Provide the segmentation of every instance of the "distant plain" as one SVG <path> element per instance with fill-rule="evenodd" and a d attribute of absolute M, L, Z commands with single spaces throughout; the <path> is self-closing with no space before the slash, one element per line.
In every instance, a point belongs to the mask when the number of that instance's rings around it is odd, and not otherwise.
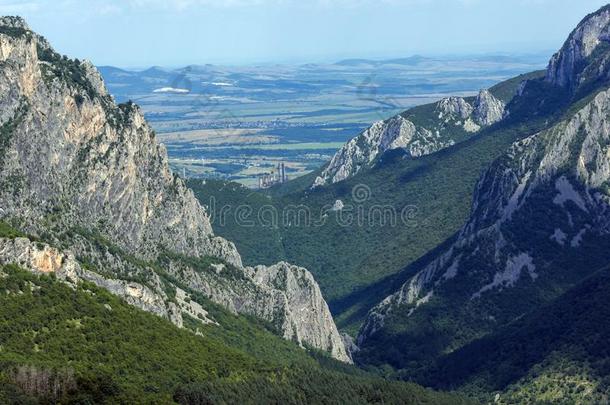
<path fill-rule="evenodd" d="M 485 55 L 428 58 L 419 56 L 389 60 L 351 59 L 332 64 L 270 65 L 235 67 L 208 65 L 171 69 L 155 67 L 140 71 L 125 70 L 113 67 L 99 67 L 110 91 L 120 103 L 131 100 L 141 106 L 147 118 L 168 150 L 172 167 L 180 174 L 193 178 L 218 178 L 236 181 L 254 188 L 260 175 L 271 173 L 279 162 L 285 162 L 289 179 L 309 173 L 325 164 L 341 145 L 376 121 L 388 118 L 411 107 L 435 101 L 449 95 L 466 96 L 513 76 L 544 67 L 549 54 L 543 52 L 538 54 L 505 56 Z"/>

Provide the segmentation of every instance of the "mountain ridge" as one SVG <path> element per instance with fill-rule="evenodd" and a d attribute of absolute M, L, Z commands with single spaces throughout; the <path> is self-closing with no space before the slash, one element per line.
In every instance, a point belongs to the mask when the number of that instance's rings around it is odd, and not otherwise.
<path fill-rule="evenodd" d="M 377 157 L 388 151 L 399 149 L 405 150 L 413 159 L 437 152 L 461 141 L 475 133 L 504 119 L 506 105 L 488 90 L 481 90 L 475 98 L 450 97 L 441 99 L 428 114 L 427 120 L 423 121 L 411 111 L 418 111 L 418 107 L 383 121 L 378 121 L 362 133 L 351 140 L 334 155 L 315 180 L 312 186 L 314 188 L 342 181 L 353 176 L 363 169 L 372 166 Z M 419 119 L 413 123 L 413 118 Z"/>
<path fill-rule="evenodd" d="M 534 114 L 533 106 L 541 105 L 555 92 L 563 101 L 563 114 L 548 128 L 519 140 L 482 175 L 475 189 L 470 217 L 453 244 L 372 310 L 359 335 L 359 342 L 373 363 L 388 361 L 398 368 L 403 368 L 407 378 L 437 356 L 451 352 L 489 333 L 553 299 L 582 280 L 606 262 L 609 199 L 607 185 L 609 175 L 607 155 L 610 111 L 608 83 L 605 70 L 597 70 L 599 76 L 580 81 L 582 70 L 575 69 L 566 82 L 545 84 L 534 80 L 525 81 L 514 104 L 522 104 Z M 610 22 L 607 6 L 584 19 L 565 44 L 578 44 L 565 47 L 551 60 L 544 82 L 555 74 L 556 61 L 571 59 L 564 54 L 580 48 L 581 31 L 600 18 L 606 23 L 595 32 L 604 32 Z M 378 356 L 372 351 L 379 345 L 390 347 L 389 354 Z M 596 59 L 590 59 L 587 66 L 596 66 Z M 589 89 L 586 83 L 596 83 L 596 87 Z"/>
<path fill-rule="evenodd" d="M 471 193 L 481 172 L 515 140 L 530 129 L 511 123 L 520 114 L 529 113 L 527 106 L 513 105 L 514 113 L 496 127 L 486 129 L 453 146 L 417 159 L 410 159 L 400 150 L 386 152 L 369 168 L 342 182 L 310 190 L 315 174 L 296 179 L 261 194 L 238 185 L 214 180 L 190 180 L 189 185 L 203 204 L 209 203 L 209 196 L 215 196 L 214 217 L 227 219 L 224 223 L 215 220 L 216 231 L 237 243 L 241 252 L 249 263 L 258 260 L 268 263 L 279 260 L 287 260 L 309 268 L 318 280 L 340 327 L 354 334 L 367 311 L 402 284 L 393 285 L 412 271 L 407 264 L 414 262 L 458 231 L 467 217 L 471 201 Z M 370 188 L 370 198 L 362 205 L 365 210 L 377 206 L 391 206 L 400 212 L 406 205 L 417 206 L 415 227 L 360 227 L 355 224 L 346 228 L 336 226 L 336 212 L 330 212 L 323 227 L 299 226 L 272 228 L 260 225 L 255 214 L 265 205 L 272 205 L 280 212 L 291 207 L 305 205 L 309 207 L 312 213 L 323 212 L 337 201 L 358 206 L 352 199 L 351 189 L 365 185 Z M 510 103 L 523 80 L 544 78 L 544 72 L 532 72 L 495 85 L 492 89 L 504 103 Z M 219 211 L 224 206 L 236 207 L 244 204 L 251 205 L 256 232 L 247 232 L 234 221 L 234 213 Z M 412 108 L 408 114 L 424 121 L 435 104 Z M 538 127 L 542 128 L 547 117 L 538 117 Z M 394 252 L 380 257 L 377 252 Z M 336 255 L 336 250 L 350 254 Z M 554 110 L 554 103 L 548 102 L 549 107 Z"/>
<path fill-rule="evenodd" d="M 273 267 L 245 268 L 233 243 L 214 235 L 208 214 L 181 179 L 171 173 L 165 148 L 156 142 L 155 133 L 146 122 L 140 109 L 132 102 L 116 105 L 107 91 L 100 75 L 90 62 L 70 60 L 55 53 L 46 40 L 29 30 L 23 19 L 3 16 L 0 20 L 0 107 L 1 142 L 0 183 L 1 218 L 22 231 L 63 252 L 70 252 L 82 266 L 87 266 L 95 273 L 103 272 L 106 279 L 142 279 L 161 302 L 169 300 L 168 309 L 176 302 L 176 289 L 193 289 L 236 312 L 257 316 L 274 324 L 282 336 L 329 352 L 332 356 L 347 362 L 351 362 L 316 282 L 307 270 L 283 263 Z M 7 250 L 0 261 L 8 264 L 20 260 L 20 255 Z M 179 316 L 168 316 L 180 326 Z"/>

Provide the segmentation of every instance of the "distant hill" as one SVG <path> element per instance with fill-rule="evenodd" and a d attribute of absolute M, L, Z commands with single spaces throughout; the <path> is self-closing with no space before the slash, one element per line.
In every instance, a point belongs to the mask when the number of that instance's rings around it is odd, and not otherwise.
<path fill-rule="evenodd" d="M 370 59 L 362 58 L 346 59 L 335 62 L 335 65 L 356 67 L 359 66 L 378 66 L 393 65 L 416 66 L 420 64 L 431 63 L 436 63 L 452 61 L 459 62 L 469 61 L 478 62 L 505 63 L 529 63 L 546 61 L 552 52 L 550 50 L 537 53 L 529 54 L 518 54 L 510 55 L 496 54 L 441 56 L 430 56 L 414 55 L 409 57 L 386 59 Z"/>

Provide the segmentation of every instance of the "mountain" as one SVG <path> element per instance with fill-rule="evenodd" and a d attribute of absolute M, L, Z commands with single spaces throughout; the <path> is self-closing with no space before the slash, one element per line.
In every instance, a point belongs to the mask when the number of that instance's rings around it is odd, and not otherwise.
<path fill-rule="evenodd" d="M 408 57 L 378 60 L 374 59 L 355 58 L 342 60 L 333 64 L 340 66 L 350 66 L 348 67 L 369 66 L 378 67 L 395 65 L 412 66 L 418 66 L 442 62 L 462 62 L 465 60 L 476 61 L 482 63 L 503 63 L 507 64 L 514 63 L 527 63 L 533 60 L 538 60 L 545 58 L 543 63 L 547 61 L 549 53 L 544 52 L 539 54 L 520 54 L 512 55 L 492 54 L 472 55 L 452 56 L 448 55 L 444 56 L 428 57 L 420 55 L 415 55 Z"/>
<path fill-rule="evenodd" d="M 298 402 L 403 403 L 465 404 L 470 402 L 457 396 L 432 392 L 411 384 L 386 381 L 319 354 L 310 355 L 291 342 L 282 339 L 271 333 L 267 326 L 245 316 L 236 316 L 198 295 L 197 301 L 204 303 L 215 323 L 202 324 L 194 315 L 186 318 L 185 328 L 179 329 L 165 319 L 137 309 L 111 294 L 105 289 L 86 282 L 66 284 L 51 275 L 38 275 L 12 266 L 0 266 L 0 313 L 2 348 L 0 356 L 0 402 L 7 404 L 66 403 L 177 403 L 181 404 Z M 3 236 L 12 233 L 6 226 L 0 226 Z"/>
<path fill-rule="evenodd" d="M 56 54 L 45 39 L 30 30 L 20 17 L 1 17 L 0 22 L 0 336 L 0 403 L 205 403 L 266 402 L 435 403 L 469 403 L 460 397 L 433 392 L 411 384 L 386 381 L 353 367 L 315 280 L 307 270 L 283 262 L 268 266 L 245 267 L 233 244 L 213 234 L 209 215 L 180 178 L 171 173 L 164 148 L 160 146 L 137 106 L 131 103 L 117 105 L 107 92 L 98 71 L 90 64 Z"/>
<path fill-rule="evenodd" d="M 306 269 L 284 263 L 271 266 L 244 267 L 240 256 L 233 244 L 213 234 L 208 214 L 181 180 L 170 171 L 165 148 L 156 142 L 154 133 L 144 119 L 140 109 L 132 103 L 117 105 L 107 91 L 99 73 L 90 63 L 71 60 L 56 53 L 44 38 L 32 32 L 20 18 L 6 17 L 0 20 L 1 73 L 0 78 L 0 195 L 2 219 L 28 235 L 31 239 L 1 239 L 0 263 L 21 265 L 35 272 L 52 272 L 66 279 L 86 280 L 110 289 L 140 307 L 171 319 L 178 326 L 183 324 L 183 306 L 191 300 L 189 291 L 196 292 L 236 313 L 251 315 L 272 323 L 282 337 L 325 351 L 341 361 L 350 361 L 317 283 Z"/>
<path fill-rule="evenodd" d="M 607 64 L 610 53 L 609 43 L 610 35 L 608 24 L 610 17 L 610 5 L 607 5 L 584 19 L 571 34 L 560 51 L 552 57 L 547 70 L 546 81 L 555 85 L 569 89 L 572 93 L 583 92 L 604 82 L 608 79 L 610 72 Z"/>
<path fill-rule="evenodd" d="M 120 101 L 126 101 L 140 98 L 144 95 L 149 95 L 156 90 L 167 88 L 178 88 L 183 90 L 192 90 L 190 85 L 180 79 L 184 77 L 181 72 L 177 72 L 157 67 L 153 67 L 140 71 L 127 70 L 109 66 L 99 66 L 97 69 L 102 77 L 106 87 L 112 90 L 112 94 Z M 182 87 L 190 87 L 187 89 Z"/>
<path fill-rule="evenodd" d="M 415 55 L 410 57 L 382 60 L 364 59 L 346 59 L 335 63 L 335 65 L 342 66 L 355 66 L 368 65 L 373 66 L 396 65 L 416 66 L 419 64 L 427 62 L 434 62 L 436 59 L 429 58 L 419 55 Z"/>
<path fill-rule="evenodd" d="M 245 267 L 233 244 L 213 234 L 209 214 L 196 200 L 192 191 L 169 169 L 166 153 L 134 103 L 116 105 L 96 70 L 91 64 L 56 54 L 45 39 L 30 30 L 20 17 L 1 17 L 0 22 L 0 362 L 0 403 L 266 403 L 270 402 L 357 403 L 470 403 L 461 397 L 433 392 L 411 384 L 386 381 L 353 367 L 315 280 L 307 270 L 282 262 L 268 266 Z"/>
<path fill-rule="evenodd" d="M 104 78 L 105 78 L 128 77 L 132 75 L 132 72 L 119 68 L 111 66 L 98 66 L 97 69 Z"/>
<path fill-rule="evenodd" d="M 609 6 L 585 18 L 550 62 L 545 77 L 524 81 L 515 99 L 506 106 L 512 120 L 530 122 L 552 103 L 559 116 L 549 127 L 517 140 L 481 177 L 475 189 L 470 217 L 452 242 L 421 265 L 403 285 L 371 311 L 359 335 L 361 361 L 380 365 L 386 363 L 400 369 L 404 378 L 413 378 L 437 358 L 460 349 L 471 342 L 490 334 L 554 300 L 608 262 L 609 188 L 608 151 L 610 147 L 610 92 L 605 68 L 606 31 L 610 25 Z M 516 114 L 520 106 L 528 106 L 529 114 Z"/>
<path fill-rule="evenodd" d="M 424 62 L 430 61 L 432 59 L 419 55 L 414 55 L 410 57 L 392 59 L 383 61 L 384 64 L 392 64 L 407 65 L 411 66 L 413 65 L 417 65 Z"/>
<path fill-rule="evenodd" d="M 410 157 L 416 158 L 433 153 L 462 141 L 483 128 L 494 124 L 504 117 L 505 103 L 494 96 L 490 91 L 482 90 L 476 98 L 467 100 L 460 97 L 451 97 L 442 99 L 438 103 L 413 109 L 384 121 L 377 122 L 357 137 L 350 141 L 336 153 L 314 182 L 313 187 L 317 187 L 330 183 L 336 183 L 354 175 L 364 168 L 372 165 L 377 157 L 389 150 L 400 149 L 406 150 Z"/>
<path fill-rule="evenodd" d="M 350 66 L 369 65 L 374 65 L 376 61 L 365 59 L 359 58 L 361 59 L 346 59 L 335 63 L 336 65 L 341 66 Z"/>
<path fill-rule="evenodd" d="M 134 103 L 116 104 L 92 64 L 60 56 L 18 17 L 0 18 L 0 325 L 0 402 L 139 402 L 218 403 L 230 402 L 385 403 L 466 403 L 460 396 L 435 393 L 409 383 L 384 381 L 348 364 L 352 359 L 371 370 L 445 390 L 460 390 L 486 402 L 571 401 L 607 401 L 605 310 L 609 256 L 610 97 L 605 54 L 610 15 L 608 6 L 584 19 L 543 73 L 535 72 L 501 83 L 470 98 L 453 97 L 408 111 L 371 127 L 356 139 L 335 173 L 315 183 L 311 175 L 259 195 L 224 182 L 185 182 L 170 171 L 166 153 Z M 235 245 L 212 231 L 227 205 L 253 202 L 271 216 L 282 213 L 275 223 L 246 225 L 237 212 L 224 231 L 265 264 L 243 260 Z M 339 334 L 322 293 L 331 292 L 333 309 L 347 331 L 352 331 L 366 315 L 356 343 Z M 303 206 L 318 216 L 305 226 L 299 226 Z M 350 212 L 370 214 L 345 224 L 344 220 Z M 386 222 L 386 213 L 399 214 L 400 223 Z M 224 198 L 215 207 L 208 197 Z M 319 286 L 305 264 L 322 280 Z"/>

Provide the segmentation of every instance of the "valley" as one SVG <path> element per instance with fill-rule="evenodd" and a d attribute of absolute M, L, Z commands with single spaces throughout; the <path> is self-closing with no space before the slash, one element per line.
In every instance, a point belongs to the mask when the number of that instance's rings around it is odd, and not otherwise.
<path fill-rule="evenodd" d="M 188 65 L 182 68 L 120 69 L 62 55 L 20 16 L 0 16 L 0 403 L 13 404 L 394 404 L 604 404 L 610 401 L 610 309 L 610 3 L 584 16 L 554 54 L 419 56 L 396 59 L 353 59 L 313 64 Z M 181 3 L 178 10 L 147 3 L 146 7 L 180 19 L 190 17 L 185 11 L 218 7 Z M 474 11 L 482 4 L 459 4 Z M 242 3 L 222 6 L 250 9 Z"/>
<path fill-rule="evenodd" d="M 291 207 L 307 207 L 312 213 L 323 213 L 324 221 L 313 226 L 279 222 L 273 227 L 254 221 L 249 229 L 239 225 L 244 218 L 226 216 L 215 227 L 244 251 L 246 260 L 287 260 L 304 265 L 316 275 L 340 329 L 356 337 L 355 363 L 386 375 L 440 389 L 457 389 L 484 402 L 515 403 L 605 403 L 608 394 L 603 326 L 589 324 L 590 316 L 576 308 L 593 306 L 600 300 L 582 291 L 603 295 L 607 270 L 607 218 L 608 78 L 606 70 L 607 45 L 589 45 L 608 28 L 610 10 L 607 6 L 584 18 L 559 52 L 552 57 L 547 69 L 502 82 L 477 96 L 443 98 L 438 102 L 413 108 L 372 126 L 345 144 L 326 165 L 308 175 L 258 194 L 230 183 L 191 179 L 189 183 L 202 203 L 211 196 L 220 200 L 213 210 L 245 205 L 257 209 L 270 206 L 281 214 Z M 375 206 L 394 212 L 412 206 L 410 224 L 373 223 L 366 216 Z M 342 210 L 365 214 L 363 222 L 341 223 Z M 590 335 L 580 344 L 575 325 L 581 325 Z M 545 350 L 543 341 L 554 349 Z"/>
<path fill-rule="evenodd" d="M 244 260 L 263 263 L 284 260 L 299 263 L 312 271 L 319 282 L 340 327 L 356 333 L 369 310 L 403 282 L 412 272 L 410 265 L 417 267 L 418 260 L 453 236 L 467 218 L 476 181 L 487 165 L 524 134 L 534 133 L 539 126 L 525 127 L 513 124 L 491 129 L 451 148 L 417 159 L 408 159 L 401 150 L 390 151 L 372 168 L 342 182 L 309 190 L 318 171 L 279 187 L 273 188 L 263 195 L 223 181 L 206 181 L 191 179 L 188 183 L 202 203 L 216 210 L 213 222 L 218 233 L 234 241 L 243 253 Z M 256 219 L 256 213 L 264 206 L 271 205 L 281 214 L 287 207 L 306 206 L 314 213 L 320 213 L 325 206 L 330 207 L 337 199 L 368 212 L 371 207 L 393 207 L 398 213 L 406 207 L 413 207 L 411 225 L 376 222 L 373 226 L 363 226 L 357 221 L 343 225 L 332 219 L 338 213 L 329 213 L 331 219 L 318 226 L 307 224 L 296 226 L 281 223 L 276 227 L 263 226 L 264 222 L 256 221 L 256 228 L 240 226 L 236 210 L 240 206 L 252 206 L 254 214 L 249 219 Z M 538 72 L 499 84 L 491 90 L 508 99 L 513 96 L 522 80 L 541 76 Z M 368 187 L 369 198 L 356 204 L 352 191 L 360 185 Z M 228 211 L 224 223 L 218 219 L 222 209 Z M 347 255 L 336 255 L 332 252 L 352 252 Z M 209 204 L 212 196 L 216 204 Z M 376 252 L 393 252 L 380 255 Z"/>

